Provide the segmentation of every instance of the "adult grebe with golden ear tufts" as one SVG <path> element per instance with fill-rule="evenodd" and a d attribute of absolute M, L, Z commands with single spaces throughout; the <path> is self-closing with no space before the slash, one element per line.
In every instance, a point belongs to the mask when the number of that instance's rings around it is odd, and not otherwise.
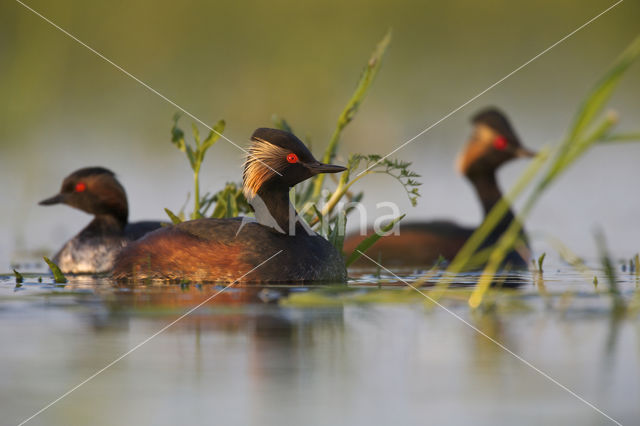
<path fill-rule="evenodd" d="M 297 136 L 277 129 L 258 128 L 253 135 L 243 174 L 243 190 L 255 212 L 255 222 L 238 219 L 199 219 L 185 222 L 158 230 L 124 249 L 116 261 L 113 278 L 123 280 L 149 279 L 218 282 L 247 282 L 264 283 L 325 281 L 340 282 L 346 281 L 346 271 L 341 254 L 324 238 L 310 230 L 298 215 L 289 200 L 289 191 L 291 187 L 319 173 L 334 173 L 345 171 L 344 167 L 319 163 Z M 274 255 L 270 261 L 262 263 Z"/>
<path fill-rule="evenodd" d="M 489 108 L 481 111 L 471 118 L 474 128 L 469 141 L 464 149 L 457 158 L 456 167 L 472 184 L 481 203 L 485 217 L 502 197 L 502 193 L 496 181 L 496 170 L 512 159 L 524 157 L 531 157 L 536 154 L 523 146 L 506 116 L 500 111 L 494 108 Z M 382 238 L 366 252 L 369 257 L 381 260 L 382 264 L 388 267 L 411 266 L 431 266 L 442 256 L 447 260 L 451 261 L 473 233 L 476 228 L 463 227 L 451 221 L 441 220 L 428 222 L 400 223 L 400 235 L 390 235 Z M 504 263 L 514 267 L 527 267 L 530 255 L 526 233 L 523 228 L 520 237 L 522 243 L 518 250 L 510 251 Z M 482 244 L 482 248 L 494 245 L 516 217 L 510 209 Z M 350 253 L 365 236 L 351 235 L 344 241 L 345 252 Z M 363 257 L 354 264 L 358 266 L 376 266 L 369 260 Z"/>

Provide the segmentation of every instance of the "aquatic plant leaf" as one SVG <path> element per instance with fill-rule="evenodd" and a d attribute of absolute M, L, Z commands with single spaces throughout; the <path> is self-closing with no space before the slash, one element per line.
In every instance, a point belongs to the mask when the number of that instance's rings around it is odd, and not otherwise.
<path fill-rule="evenodd" d="M 321 235 L 326 238 L 328 238 L 326 225 L 325 222 L 325 217 L 315 204 L 312 204 L 311 207 L 315 213 L 320 225 L 319 229 L 315 230 Z"/>
<path fill-rule="evenodd" d="M 403 214 L 389 222 L 389 223 L 381 228 L 380 232 L 375 232 L 371 235 L 364 239 L 354 250 L 348 258 L 345 263 L 347 267 L 348 267 L 359 258 L 381 238 L 394 227 L 396 223 L 403 219 L 407 214 Z"/>
<path fill-rule="evenodd" d="M 574 120 L 574 123 L 569 134 L 569 139 L 574 140 L 586 130 L 593 121 L 598 113 L 601 112 L 607 102 L 624 74 L 637 58 L 640 54 L 640 36 L 637 36 L 632 42 L 618 58 L 613 66 L 601 79 L 582 103 Z"/>
<path fill-rule="evenodd" d="M 197 160 L 196 162 L 196 157 L 190 145 L 185 144 L 186 152 L 188 158 L 192 169 L 195 171 L 198 164 Z"/>
<path fill-rule="evenodd" d="M 325 163 L 331 162 L 335 156 L 339 135 L 346 126 L 352 121 L 376 76 L 382 63 L 382 58 L 386 51 L 391 39 L 391 30 L 388 31 L 380 42 L 379 42 L 366 65 L 357 84 L 356 89 L 350 100 L 348 102 L 338 119 L 337 128 L 337 135 L 332 140 L 325 152 L 323 159 Z"/>
<path fill-rule="evenodd" d="M 215 218 L 231 218 L 240 216 L 242 214 L 247 214 L 252 212 L 251 208 L 242 191 L 242 185 L 234 182 L 231 182 L 226 184 L 224 188 L 219 191 L 211 197 L 211 201 L 216 203 L 213 212 L 210 217 Z"/>
<path fill-rule="evenodd" d="M 225 216 L 226 210 L 226 206 L 225 201 L 221 200 L 216 203 L 216 205 L 212 213 L 211 218 L 224 218 Z"/>
<path fill-rule="evenodd" d="M 172 138 L 171 139 L 172 143 L 177 146 L 180 151 L 185 152 L 185 147 L 184 132 L 179 128 L 177 126 L 178 121 L 180 117 L 180 113 L 175 113 L 173 119 L 174 123 L 171 129 Z"/>
<path fill-rule="evenodd" d="M 172 212 L 172 211 L 167 208 L 164 209 L 165 212 L 168 216 L 173 224 L 178 224 L 182 222 L 183 220 Z"/>
<path fill-rule="evenodd" d="M 604 235 L 601 231 L 597 231 L 595 234 L 596 243 L 599 253 L 603 271 L 607 280 L 608 287 L 608 292 L 611 297 L 613 305 L 613 313 L 620 314 L 626 310 L 626 303 L 620 291 L 618 284 L 618 280 L 615 268 L 606 244 Z"/>
<path fill-rule="evenodd" d="M 342 253 L 344 242 L 346 230 L 346 212 L 343 210 L 338 213 L 338 214 L 334 222 L 334 226 L 329 233 L 328 240 L 338 251 L 340 253 Z"/>
<path fill-rule="evenodd" d="M 379 155 L 375 154 L 362 155 L 364 154 L 352 154 L 349 158 L 346 172 L 348 181 L 351 174 L 361 167 L 365 169 L 365 173 L 356 178 L 375 173 L 382 174 L 386 174 L 394 178 L 403 186 L 412 206 L 416 206 L 418 197 L 420 197 L 419 188 L 422 184 L 414 179 L 422 176 L 408 168 L 413 164 L 411 162 L 403 161 L 396 159 L 383 158 Z"/>
<path fill-rule="evenodd" d="M 196 144 L 196 148 L 199 148 L 200 146 L 200 137 L 199 130 L 196 124 L 194 123 L 192 123 L 192 133 Z"/>
<path fill-rule="evenodd" d="M 281 300 L 277 303 L 282 306 L 309 307 L 323 307 L 340 306 L 344 303 L 342 299 L 337 297 L 332 297 L 323 293 L 307 291 L 309 292 L 292 293 L 284 299 Z"/>
<path fill-rule="evenodd" d="M 352 121 L 366 95 L 378 72 L 382 63 L 382 59 L 391 40 L 391 29 L 389 29 L 383 38 L 377 45 L 367 63 L 363 71 L 357 84 L 356 89 L 343 110 L 338 119 L 336 127 L 322 158 L 322 162 L 329 163 L 333 160 L 337 151 L 340 136 L 345 127 Z M 313 186 L 312 199 L 317 200 L 321 193 L 326 175 L 320 174 L 313 179 Z"/>
<path fill-rule="evenodd" d="M 210 132 L 207 137 L 202 143 L 202 150 L 205 152 L 219 140 L 226 126 L 226 122 L 223 120 L 219 120 Z"/>
<path fill-rule="evenodd" d="M 296 192 L 296 207 L 300 209 L 304 207 L 306 204 L 311 203 L 312 196 L 314 187 L 312 179 L 311 181 L 307 181 L 297 187 Z"/>
<path fill-rule="evenodd" d="M 235 195 L 235 201 L 237 206 L 238 214 L 245 213 L 252 213 L 253 211 L 250 205 L 243 192 L 241 184 L 234 184 L 236 188 Z"/>
<path fill-rule="evenodd" d="M 292 128 L 287 121 L 283 118 L 278 116 L 279 115 L 274 114 L 271 119 L 271 121 L 276 128 L 290 133 L 294 134 L 294 132 Z"/>
<path fill-rule="evenodd" d="M 383 159 L 379 155 L 373 154 L 364 155 L 362 154 L 352 154 L 347 163 L 347 170 L 342 173 L 337 187 L 332 194 L 323 207 L 322 214 L 326 216 L 331 214 L 342 198 L 346 196 L 351 201 L 355 201 L 353 197 L 349 195 L 350 187 L 359 180 L 371 174 L 386 174 L 396 179 L 403 187 L 407 195 L 413 206 L 417 205 L 417 199 L 420 195 L 418 188 L 421 183 L 412 178 L 421 176 L 408 168 L 412 163 L 396 160 L 392 160 L 387 158 Z M 365 172 L 350 180 L 352 174 L 361 166 L 364 166 Z M 315 226 L 319 220 L 317 216 L 309 221 L 311 225 Z M 362 198 L 361 195 L 358 200 Z"/>
<path fill-rule="evenodd" d="M 545 252 L 538 258 L 538 262 L 537 263 L 539 272 L 543 272 L 543 263 L 546 256 L 546 252 Z"/>
<path fill-rule="evenodd" d="M 13 272 L 15 276 L 16 284 L 20 284 L 23 283 L 24 279 L 23 275 L 20 273 L 15 269 L 13 269 Z"/>
<path fill-rule="evenodd" d="M 67 283 L 67 279 L 66 278 L 62 273 L 58 265 L 45 256 L 44 258 L 43 256 L 44 261 L 46 262 L 52 272 L 54 276 L 54 282 L 62 284 Z"/>
<path fill-rule="evenodd" d="M 640 133 L 628 133 L 626 134 L 619 134 L 607 135 L 598 142 L 604 144 L 608 143 L 631 142 L 636 142 L 640 141 Z"/>
<path fill-rule="evenodd" d="M 230 190 L 226 195 L 227 200 L 226 205 L 227 203 L 227 217 L 234 217 L 238 216 L 238 207 L 237 209 L 235 194 L 232 194 Z"/>
<path fill-rule="evenodd" d="M 214 195 L 213 199 L 216 203 L 211 218 L 224 218 L 228 217 L 228 209 L 229 211 L 228 200 L 229 186 L 227 186 Z"/>
<path fill-rule="evenodd" d="M 190 166 L 194 173 L 194 211 L 189 215 L 193 220 L 204 216 L 201 210 L 201 201 L 199 189 L 199 177 L 200 169 L 204 159 L 206 151 L 219 139 L 225 126 L 224 120 L 219 120 L 210 132 L 205 140 L 201 142 L 198 128 L 196 124 L 192 122 L 192 131 L 195 144 L 195 149 L 184 141 L 184 133 L 177 125 L 180 115 L 178 112 L 174 116 L 174 122 L 171 130 L 172 136 L 172 142 L 182 151 L 186 153 Z M 205 195 L 204 203 L 207 203 Z"/>

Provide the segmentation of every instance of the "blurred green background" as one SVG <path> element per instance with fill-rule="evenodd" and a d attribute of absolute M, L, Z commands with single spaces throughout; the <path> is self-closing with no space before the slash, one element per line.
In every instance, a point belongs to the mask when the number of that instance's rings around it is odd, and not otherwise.
<path fill-rule="evenodd" d="M 494 1 L 408 2 L 359 1 L 291 2 L 244 2 L 45 1 L 33 0 L 26 3 L 198 117 L 211 124 L 223 117 L 227 122 L 226 136 L 244 146 L 254 128 L 268 125 L 274 112 L 287 119 L 300 136 L 310 136 L 315 154 L 320 155 L 371 51 L 389 27 L 393 28 L 393 40 L 375 84 L 354 122 L 345 130 L 340 160 L 353 152 L 386 154 L 614 3 L 603 0 L 519 2 Z M 129 193 L 131 219 L 164 218 L 163 207 L 180 208 L 191 185 L 189 165 L 170 142 L 169 129 L 176 109 L 16 2 L 8 0 L 0 3 L 0 198 L 0 270 L 8 269 L 9 262 L 34 249 L 55 250 L 90 220 L 85 214 L 63 207 L 40 208 L 35 203 L 57 191 L 64 176 L 81 166 L 100 165 L 114 169 Z M 377 202 L 393 200 L 413 218 L 450 217 L 469 224 L 480 221 L 480 212 L 471 189 L 451 167 L 469 132 L 468 118 L 476 109 L 493 104 L 507 111 L 523 141 L 533 149 L 560 140 L 585 92 L 640 30 L 640 2 L 627 0 L 397 153 L 398 158 L 413 161 L 424 183 L 418 208 L 412 208 L 396 183 L 380 175 L 363 183 L 371 222 L 375 218 Z M 591 230 L 602 226 L 615 255 L 629 257 L 638 251 L 640 202 L 636 194 L 640 171 L 640 144 L 597 147 L 547 194 L 527 225 L 538 252 L 545 249 L 544 235 L 558 236 L 582 256 L 595 253 Z M 210 152 L 202 171 L 203 190 L 217 190 L 226 181 L 240 180 L 242 152 L 222 140 Z M 640 74 L 637 64 L 625 79 L 613 101 L 623 129 L 639 130 Z M 526 164 L 517 161 L 499 173 L 505 189 Z"/>

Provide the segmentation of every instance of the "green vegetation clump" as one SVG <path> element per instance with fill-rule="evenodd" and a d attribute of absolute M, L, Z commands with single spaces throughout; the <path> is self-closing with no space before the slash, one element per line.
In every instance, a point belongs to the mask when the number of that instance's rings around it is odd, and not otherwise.
<path fill-rule="evenodd" d="M 43 257 L 44 260 L 47 264 L 52 272 L 54 276 L 54 282 L 57 283 L 62 284 L 67 283 L 67 279 L 61 271 L 58 265 L 47 257 Z"/>
<path fill-rule="evenodd" d="M 15 275 L 16 287 L 22 286 L 20 285 L 23 283 L 24 279 L 23 275 L 15 269 L 13 269 L 14 277 Z"/>
<path fill-rule="evenodd" d="M 222 134 L 226 125 L 224 120 L 219 120 L 215 126 L 210 131 L 207 137 L 201 141 L 198 128 L 195 124 L 192 124 L 192 130 L 194 143 L 193 147 L 185 141 L 184 132 L 177 124 L 181 114 L 174 114 L 174 123 L 171 132 L 172 136 L 171 141 L 178 149 L 186 154 L 188 160 L 194 175 L 194 209 L 190 216 L 190 219 L 197 219 L 205 216 L 206 210 L 210 204 L 206 204 L 206 194 L 204 200 L 200 196 L 200 184 L 199 177 L 202 164 L 207 150 L 217 142 Z M 175 223 L 179 216 L 167 211 L 171 220 Z"/>

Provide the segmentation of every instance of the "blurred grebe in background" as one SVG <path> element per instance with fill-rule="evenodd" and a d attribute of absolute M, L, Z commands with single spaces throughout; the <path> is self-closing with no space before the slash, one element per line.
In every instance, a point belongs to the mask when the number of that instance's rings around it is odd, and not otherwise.
<path fill-rule="evenodd" d="M 496 172 L 499 167 L 515 158 L 535 156 L 535 153 L 525 148 L 504 113 L 495 108 L 489 108 L 481 111 L 472 117 L 473 130 L 469 141 L 457 158 L 456 167 L 472 184 L 482 206 L 485 217 L 503 196 L 496 180 Z M 433 265 L 441 256 L 450 262 L 473 233 L 475 228 L 464 227 L 446 219 L 437 221 L 400 223 L 399 235 L 389 235 L 382 238 L 365 252 L 370 257 L 387 267 L 416 267 Z M 517 249 L 509 253 L 504 262 L 512 267 L 527 267 L 530 256 L 527 236 L 523 227 L 520 237 L 521 243 Z M 510 207 L 507 213 L 482 244 L 481 248 L 488 247 L 496 243 L 515 218 Z M 366 236 L 351 235 L 346 238 L 344 248 L 346 253 L 351 253 Z M 355 262 L 353 266 L 376 266 L 363 256 Z"/>
<path fill-rule="evenodd" d="M 40 202 L 41 205 L 65 204 L 93 215 L 94 219 L 78 234 L 64 245 L 53 258 L 63 273 L 102 273 L 111 271 L 116 256 L 127 243 L 137 239 L 149 232 L 161 227 L 161 222 L 151 221 L 128 223 L 128 204 L 125 190 L 115 177 L 113 171 L 100 167 L 90 167 L 77 170 L 64 179 L 60 192 L 56 195 Z"/>

